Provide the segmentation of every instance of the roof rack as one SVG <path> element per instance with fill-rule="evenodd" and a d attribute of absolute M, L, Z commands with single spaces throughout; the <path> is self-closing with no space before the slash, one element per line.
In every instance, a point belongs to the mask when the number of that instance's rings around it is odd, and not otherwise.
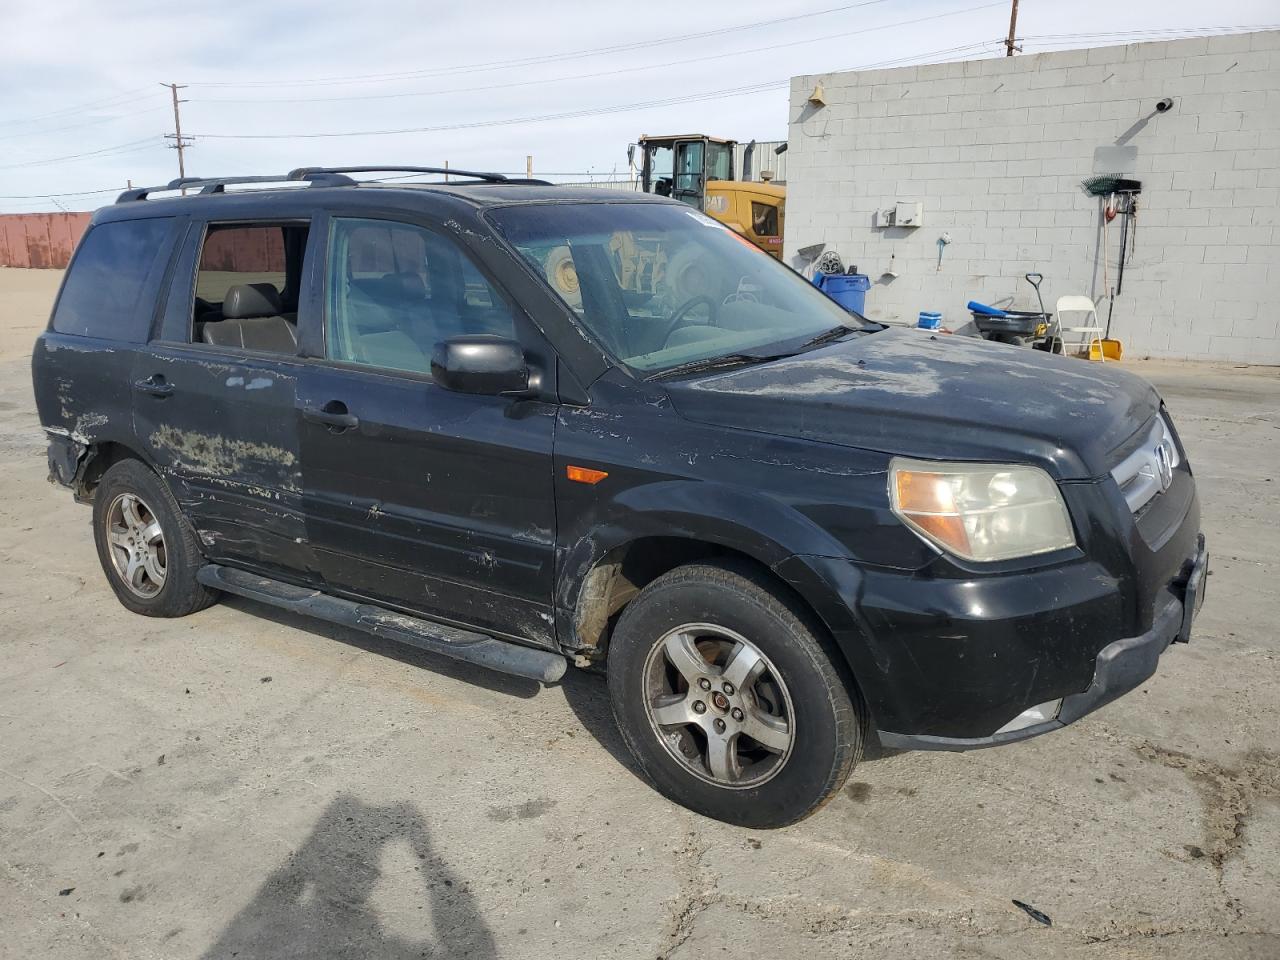
<path fill-rule="evenodd" d="M 224 193 L 226 185 L 233 184 L 256 183 L 281 183 L 289 181 L 291 177 L 280 175 L 260 175 L 258 176 L 237 176 L 213 178 L 187 177 L 176 178 L 166 184 L 127 190 L 119 195 L 116 202 L 121 203 L 145 199 L 152 193 L 182 190 L 197 190 L 201 194 Z"/>
<path fill-rule="evenodd" d="M 439 167 L 411 166 L 350 166 L 346 167 L 305 167 L 297 168 L 284 175 L 235 176 L 214 178 L 184 177 L 174 179 L 166 184 L 126 190 L 117 197 L 116 204 L 146 199 L 153 193 L 183 190 L 197 190 L 202 195 L 225 193 L 225 186 L 239 184 L 300 182 L 312 187 L 355 186 L 359 182 L 346 174 L 376 172 L 438 174 L 477 179 L 487 183 L 501 183 L 513 185 L 552 185 L 548 181 L 533 179 L 512 179 L 500 174 Z"/>
<path fill-rule="evenodd" d="M 343 175 L 353 173 L 384 172 L 391 173 L 413 173 L 450 175 L 478 179 L 492 183 L 508 182 L 508 178 L 502 174 L 449 168 L 425 166 L 346 166 L 344 167 L 308 167 L 298 168 L 290 172 L 289 179 L 307 180 L 314 181 L 324 178 L 333 178 L 327 185 L 350 185 L 357 181 Z"/>

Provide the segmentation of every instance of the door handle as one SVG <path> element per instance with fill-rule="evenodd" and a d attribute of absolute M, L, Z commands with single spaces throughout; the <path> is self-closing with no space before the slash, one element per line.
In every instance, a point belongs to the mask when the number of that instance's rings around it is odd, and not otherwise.
<path fill-rule="evenodd" d="M 134 382 L 134 390 L 158 398 L 168 397 L 174 393 L 174 385 L 166 380 L 162 374 L 155 374 L 150 377 Z"/>
<path fill-rule="evenodd" d="M 346 405 L 340 401 L 335 400 L 327 403 L 323 406 L 318 406 L 311 404 L 304 404 L 301 411 L 304 419 L 342 430 L 354 428 L 359 425 L 359 418 L 348 412 Z"/>

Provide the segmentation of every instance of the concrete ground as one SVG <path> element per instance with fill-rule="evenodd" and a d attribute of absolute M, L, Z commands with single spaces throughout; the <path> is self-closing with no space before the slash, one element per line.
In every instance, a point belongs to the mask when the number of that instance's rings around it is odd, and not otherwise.
<path fill-rule="evenodd" d="M 44 481 L 43 443 L 30 396 L 28 357 L 58 275 L 0 270 L 0 806 L 0 958 L 501 958 L 884 957 L 1280 957 L 1280 598 L 1274 579 L 1280 572 L 1280 380 L 1276 370 L 1132 362 L 1164 391 L 1199 477 L 1214 572 L 1194 643 L 1169 650 L 1156 676 L 1138 691 L 1061 732 L 1012 747 L 966 754 L 901 754 L 863 763 L 840 796 L 811 820 L 778 832 L 752 832 L 714 823 L 671 805 L 636 776 L 611 721 L 602 681 L 573 671 L 563 685 L 543 690 L 233 599 L 183 621 L 156 621 L 129 615 L 111 596 L 95 559 L 87 510 Z M 1018 898 L 1053 918 L 1046 927 L 1011 905 Z"/>

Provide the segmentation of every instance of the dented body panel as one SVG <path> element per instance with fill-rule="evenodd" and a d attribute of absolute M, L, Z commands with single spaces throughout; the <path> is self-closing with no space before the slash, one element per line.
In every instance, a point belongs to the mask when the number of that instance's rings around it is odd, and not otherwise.
<path fill-rule="evenodd" d="M 220 356 L 193 346 L 154 344 L 139 356 L 135 380 L 159 379 L 176 387 L 172 395 L 160 397 L 138 391 L 134 406 L 135 432 L 143 454 L 170 482 L 170 488 L 194 527 L 208 558 L 274 573 L 315 570 L 307 540 L 302 498 L 302 475 L 295 401 L 300 364 L 269 358 Z"/>
<path fill-rule="evenodd" d="M 1109 644 L 1148 638 L 1144 666 L 1160 653 L 1191 562 L 1203 554 L 1194 482 L 1184 454 L 1161 496 L 1135 516 L 1108 471 L 1147 435 L 1161 407 L 1152 387 L 1120 370 L 996 345 L 898 330 L 862 331 L 797 355 L 729 370 L 647 382 L 611 359 L 567 306 L 489 224 L 485 211 L 511 204 L 564 202 L 681 204 L 661 199 L 510 185 L 426 187 L 336 187 L 123 203 L 97 213 L 95 225 L 145 215 L 174 219 L 172 246 L 148 278 L 137 308 L 152 317 L 145 344 L 46 332 L 35 346 L 32 374 L 54 480 L 91 498 L 96 458 L 125 455 L 146 461 L 167 481 L 210 561 L 333 595 L 600 663 L 617 613 L 647 580 L 688 559 L 723 556 L 754 563 L 775 579 L 779 592 L 829 633 L 878 729 L 897 745 L 986 745 L 1012 714 L 1056 697 L 1079 697 L 1098 686 Z M 445 391 L 429 377 L 340 363 L 325 355 L 328 220 L 343 215 L 417 224 L 447 235 L 519 310 L 515 329 L 537 383 L 521 396 L 482 396 Z M 939 552 L 891 513 L 887 487 L 891 460 L 900 457 L 1039 465 L 1056 480 L 1076 531 L 1076 546 L 1020 560 L 975 564 Z M 257 219 L 311 223 L 305 260 L 289 267 L 298 291 L 296 356 L 193 344 L 193 277 L 206 224 Z M 336 426 L 303 414 L 324 409 L 348 411 L 355 420 Z M 585 468 L 598 482 L 570 480 L 570 467 Z"/>

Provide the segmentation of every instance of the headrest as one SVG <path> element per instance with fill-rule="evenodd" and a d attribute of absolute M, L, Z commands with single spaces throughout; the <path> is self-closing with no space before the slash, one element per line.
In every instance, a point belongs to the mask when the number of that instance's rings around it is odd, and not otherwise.
<path fill-rule="evenodd" d="M 387 274 L 384 280 L 394 280 L 398 294 L 402 297 L 415 301 L 425 300 L 427 291 L 425 282 L 420 274 L 410 271 Z"/>
<path fill-rule="evenodd" d="M 237 284 L 229 288 L 224 298 L 222 312 L 225 319 L 244 319 L 279 315 L 282 311 L 279 293 L 271 283 Z"/>

